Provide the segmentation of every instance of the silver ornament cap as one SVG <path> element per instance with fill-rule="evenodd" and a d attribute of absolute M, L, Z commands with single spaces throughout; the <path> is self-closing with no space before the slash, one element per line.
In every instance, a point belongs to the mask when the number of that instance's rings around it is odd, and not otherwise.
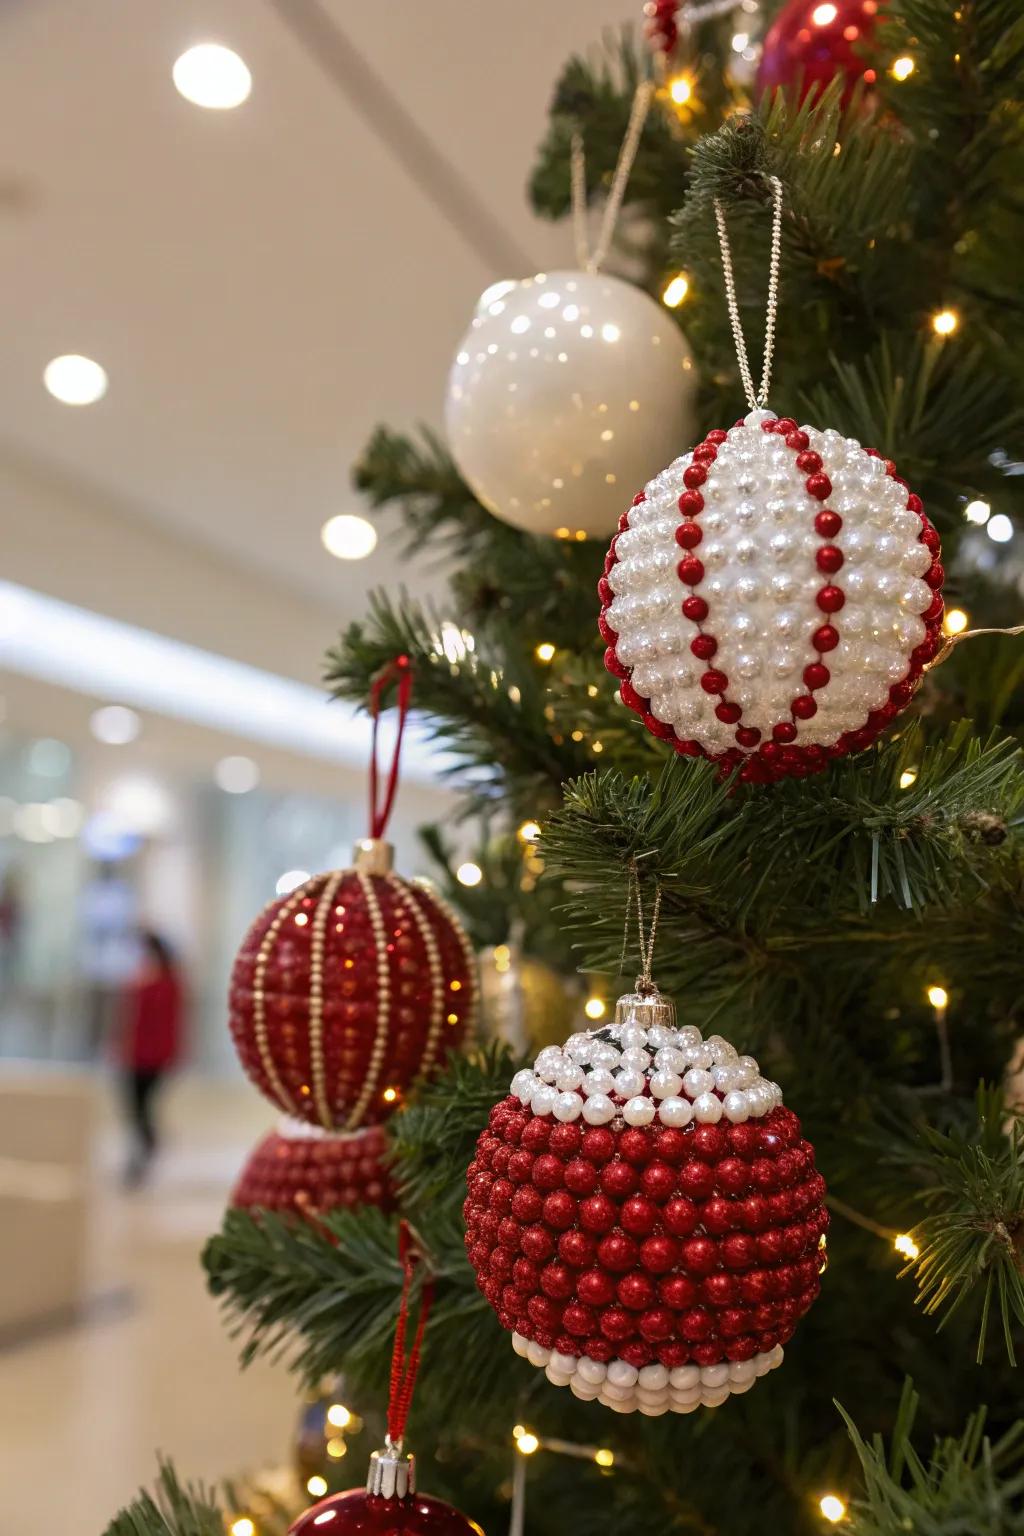
<path fill-rule="evenodd" d="M 676 1021 L 675 1004 L 661 993 L 653 984 L 638 982 L 638 990 L 621 996 L 616 1002 L 615 1025 L 635 1024 L 648 1031 L 656 1025 L 674 1028 Z"/>
<path fill-rule="evenodd" d="M 367 1493 L 387 1499 L 402 1499 L 415 1492 L 415 1457 L 402 1451 L 400 1443 L 394 1446 L 389 1439 L 385 1447 L 372 1453 L 369 1464 L 366 1485 Z"/>

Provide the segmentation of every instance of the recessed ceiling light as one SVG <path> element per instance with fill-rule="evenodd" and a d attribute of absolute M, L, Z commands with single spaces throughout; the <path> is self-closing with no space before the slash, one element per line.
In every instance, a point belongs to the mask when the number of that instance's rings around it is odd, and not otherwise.
<path fill-rule="evenodd" d="M 191 47 L 177 59 L 172 70 L 173 81 L 180 94 L 195 105 L 210 109 L 232 109 L 242 104 L 250 96 L 252 82 L 251 73 L 242 58 L 230 49 L 214 42 Z"/>
<path fill-rule="evenodd" d="M 255 788 L 261 779 L 258 765 L 249 757 L 242 755 L 228 755 L 217 761 L 214 771 L 215 782 L 224 791 L 231 794 L 244 794 Z"/>
<path fill-rule="evenodd" d="M 358 515 L 345 514 L 332 517 L 322 526 L 321 539 L 326 550 L 335 557 L 350 560 L 363 559 L 373 552 L 378 542 L 377 531 L 370 522 Z"/>
<path fill-rule="evenodd" d="M 69 354 L 56 357 L 49 362 L 43 372 L 43 381 L 46 388 L 53 397 L 65 404 L 79 406 L 95 403 L 107 393 L 108 377 L 103 367 L 92 359 L 78 354 Z"/>
<path fill-rule="evenodd" d="M 112 745 L 125 745 L 136 739 L 140 732 L 141 722 L 136 712 L 124 706 L 114 704 L 98 708 L 90 717 L 90 729 L 93 736 L 102 743 Z"/>

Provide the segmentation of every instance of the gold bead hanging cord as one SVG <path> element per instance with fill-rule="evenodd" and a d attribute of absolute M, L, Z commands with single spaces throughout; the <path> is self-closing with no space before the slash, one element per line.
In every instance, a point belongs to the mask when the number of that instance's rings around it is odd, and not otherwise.
<path fill-rule="evenodd" d="M 658 991 L 652 979 L 652 964 L 662 896 L 662 884 L 656 880 L 654 900 L 649 931 L 645 933 L 642 893 L 637 860 L 635 856 L 630 861 L 628 877 L 622 951 L 620 959 L 620 974 L 624 973 L 630 921 L 633 906 L 635 901 L 637 917 L 638 941 L 641 969 L 635 983 L 635 991 L 648 994 Z"/>
<path fill-rule="evenodd" d="M 763 370 L 759 388 L 755 393 L 736 293 L 731 252 L 723 207 L 717 197 L 713 203 L 719 242 L 728 310 L 741 379 L 748 404 L 752 411 L 765 406 L 770 388 L 776 326 L 781 248 L 781 227 L 783 196 L 782 182 L 776 175 L 767 178 L 772 188 L 773 206 L 769 278 L 766 314 Z"/>

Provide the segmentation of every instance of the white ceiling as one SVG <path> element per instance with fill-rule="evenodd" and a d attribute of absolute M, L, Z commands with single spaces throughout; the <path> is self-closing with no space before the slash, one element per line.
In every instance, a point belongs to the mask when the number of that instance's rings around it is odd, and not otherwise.
<path fill-rule="evenodd" d="M 400 569 L 387 539 L 370 560 L 354 565 L 330 559 L 318 543 L 321 523 L 334 512 L 358 509 L 347 470 L 375 423 L 438 422 L 446 369 L 480 290 L 494 279 L 570 259 L 569 231 L 534 220 L 523 193 L 555 78 L 568 55 L 596 40 L 604 26 L 640 17 L 640 0 L 524 0 L 498 8 L 461 0 L 321 1 L 355 53 L 339 62 L 349 81 L 343 90 L 285 20 L 316 9 L 304 0 L 0 0 L 0 334 L 0 429 L 11 451 L 111 499 L 121 513 L 204 543 L 342 621 L 361 608 L 368 585 L 397 580 Z M 170 83 L 171 64 L 198 40 L 223 42 L 244 56 L 253 73 L 253 96 L 236 112 L 210 112 L 186 104 Z M 78 351 L 100 360 L 110 375 L 109 395 L 90 409 L 68 409 L 46 395 L 39 376 L 49 357 Z M 369 69 L 372 124 L 350 95 Z M 453 175 L 464 209 L 453 218 L 438 202 Z M 0 506 L 0 533 L 20 514 L 17 503 Z M 75 572 L 64 571 L 59 595 L 75 600 Z M 386 109 L 386 93 L 398 99 L 410 121 Z"/>

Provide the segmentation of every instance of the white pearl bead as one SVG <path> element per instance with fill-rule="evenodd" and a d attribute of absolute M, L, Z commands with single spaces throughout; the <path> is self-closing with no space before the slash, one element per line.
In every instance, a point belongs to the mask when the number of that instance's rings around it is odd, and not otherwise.
<path fill-rule="evenodd" d="M 569 1384 L 571 1393 L 580 1401 L 593 1401 L 599 1398 L 600 1388 L 581 1379 L 577 1374 Z"/>
<path fill-rule="evenodd" d="M 624 1066 L 638 1070 L 642 1072 L 650 1066 L 651 1060 L 650 1052 L 640 1047 L 632 1046 L 622 1051 L 621 1062 Z"/>
<path fill-rule="evenodd" d="M 619 1064 L 622 1053 L 618 1051 L 616 1047 L 605 1042 L 595 1042 L 591 1048 L 590 1064 L 596 1068 L 602 1068 L 606 1069 Z"/>
<path fill-rule="evenodd" d="M 657 1049 L 670 1047 L 674 1046 L 677 1039 L 677 1032 L 669 1027 L 661 1025 L 654 1025 L 648 1033 L 648 1042 Z"/>
<path fill-rule="evenodd" d="M 688 1364 L 683 1366 L 672 1368 L 669 1377 L 671 1388 L 679 1390 L 689 1390 L 700 1385 L 700 1367 L 692 1364 Z"/>
<path fill-rule="evenodd" d="M 714 1080 L 710 1071 L 695 1067 L 687 1071 L 682 1079 L 681 1086 L 692 1100 L 701 1095 L 707 1093 L 714 1087 Z"/>
<path fill-rule="evenodd" d="M 683 1128 L 693 1119 L 693 1107 L 689 1100 L 678 1097 L 672 1097 L 662 1100 L 658 1110 L 658 1119 L 665 1125 L 672 1128 Z"/>
<path fill-rule="evenodd" d="M 542 1084 L 534 1090 L 531 1099 L 531 1107 L 534 1113 L 539 1116 L 546 1116 L 552 1113 L 555 1101 L 558 1096 L 556 1090 L 552 1087 Z"/>
<path fill-rule="evenodd" d="M 649 1033 L 636 1023 L 628 1023 L 622 1027 L 619 1036 L 619 1040 L 623 1050 L 630 1048 L 643 1048 L 648 1044 Z"/>
<path fill-rule="evenodd" d="M 678 1096 L 685 1080 L 675 1071 L 657 1071 L 650 1076 L 649 1083 L 650 1091 L 654 1098 L 661 1100 L 666 1098 Z"/>
<path fill-rule="evenodd" d="M 565 1092 L 579 1088 L 584 1080 L 584 1074 L 581 1067 L 575 1063 L 570 1061 L 559 1068 L 555 1075 L 555 1085 L 560 1091 Z"/>
<path fill-rule="evenodd" d="M 552 1353 L 548 1363 L 550 1368 L 570 1378 L 575 1372 L 579 1364 L 577 1356 L 564 1353 L 556 1349 Z"/>
<path fill-rule="evenodd" d="M 728 1386 L 723 1386 L 716 1388 L 703 1388 L 701 1395 L 702 1404 L 706 1407 L 714 1407 L 721 1406 L 728 1398 L 730 1394 Z"/>
<path fill-rule="evenodd" d="M 659 1071 L 677 1072 L 683 1070 L 687 1064 L 687 1058 L 684 1053 L 677 1048 L 666 1046 L 657 1050 L 654 1059 L 654 1066 Z"/>
<path fill-rule="evenodd" d="M 639 1370 L 638 1381 L 639 1386 L 647 1390 L 656 1391 L 662 1391 L 668 1387 L 669 1379 L 669 1372 L 666 1366 L 656 1363 L 645 1366 Z"/>
<path fill-rule="evenodd" d="M 725 1385 L 729 1379 L 729 1368 L 728 1363 L 719 1363 L 714 1365 L 701 1367 L 701 1381 L 702 1387 L 711 1387 L 716 1388 Z M 552 1356 L 552 1364 L 556 1357 Z"/>
<path fill-rule="evenodd" d="M 577 1369 L 578 1375 L 587 1383 L 599 1386 L 605 1379 L 607 1372 L 607 1364 L 603 1362 L 598 1362 L 587 1356 L 583 1356 L 579 1361 Z"/>
<path fill-rule="evenodd" d="M 689 1052 L 703 1044 L 702 1032 L 695 1026 L 687 1025 L 679 1027 L 676 1033 L 677 1043 L 680 1049 Z"/>
<path fill-rule="evenodd" d="M 739 1057 L 735 1065 L 736 1071 L 736 1083 L 738 1087 L 746 1087 L 752 1084 L 759 1074 L 758 1064 L 754 1058 L 746 1055 Z"/>
<path fill-rule="evenodd" d="M 539 1368 L 545 1367 L 550 1359 L 551 1351 L 535 1341 L 529 1341 L 527 1349 L 527 1357 L 531 1364 Z"/>
<path fill-rule="evenodd" d="M 607 1374 L 607 1381 L 616 1387 L 634 1387 L 639 1379 L 639 1372 L 637 1368 L 620 1359 L 614 1359 L 609 1364 Z"/>
<path fill-rule="evenodd" d="M 715 1088 L 724 1093 L 728 1093 L 735 1085 L 735 1068 L 732 1063 L 720 1065 L 716 1065 L 711 1068 L 711 1074 Z"/>
<path fill-rule="evenodd" d="M 718 1122 L 722 1117 L 723 1112 L 722 1101 L 714 1094 L 709 1092 L 702 1094 L 694 1100 L 693 1109 L 696 1120 L 701 1123 L 713 1124 Z"/>
<path fill-rule="evenodd" d="M 554 1385 L 561 1387 L 567 1386 L 571 1384 L 572 1378 L 571 1374 L 556 1370 L 550 1362 L 545 1369 L 545 1374 L 548 1380 Z"/>
<path fill-rule="evenodd" d="M 595 1094 L 605 1095 L 611 1093 L 614 1087 L 615 1080 L 611 1072 L 603 1068 L 597 1068 L 586 1074 L 582 1086 L 582 1092 L 588 1097 Z"/>
<path fill-rule="evenodd" d="M 583 1109 L 584 1101 L 577 1092 L 567 1091 L 558 1094 L 553 1106 L 552 1112 L 555 1118 L 561 1122 L 568 1123 L 576 1120 L 580 1115 Z"/>
<path fill-rule="evenodd" d="M 537 1079 L 534 1073 L 528 1069 L 523 1069 L 516 1073 L 512 1080 L 510 1087 L 510 1092 L 520 1099 L 521 1104 L 528 1105 L 531 1101 L 533 1092 L 538 1085 Z"/>
<path fill-rule="evenodd" d="M 655 1104 L 651 1098 L 643 1096 L 636 1096 L 629 1099 L 625 1104 L 622 1111 L 623 1118 L 628 1125 L 635 1126 L 641 1126 L 649 1124 L 654 1119 L 656 1111 Z"/>
<path fill-rule="evenodd" d="M 614 1074 L 614 1092 L 620 1098 L 625 1100 L 643 1093 L 646 1079 L 642 1073 L 629 1069 L 624 1069 Z"/>
<path fill-rule="evenodd" d="M 611 1099 L 606 1094 L 596 1094 L 586 1099 L 583 1108 L 583 1117 L 589 1125 L 602 1125 L 607 1123 L 615 1117 L 615 1107 Z"/>
<path fill-rule="evenodd" d="M 516 1354 L 523 1358 L 528 1356 L 529 1341 L 525 1338 L 514 1331 L 512 1337 L 512 1342 L 513 1348 Z"/>
<path fill-rule="evenodd" d="M 670 1405 L 668 1401 L 660 1399 L 659 1400 L 650 1402 L 642 1401 L 638 1402 L 638 1409 L 641 1414 L 648 1417 L 654 1417 L 663 1415 L 669 1411 Z"/>
<path fill-rule="evenodd" d="M 732 1123 L 743 1123 L 748 1119 L 750 1112 L 748 1095 L 743 1090 L 734 1090 L 726 1093 L 723 1103 L 723 1110 L 726 1118 Z"/>
<path fill-rule="evenodd" d="M 753 1359 L 740 1361 L 735 1361 L 729 1364 L 729 1378 L 734 1383 L 752 1382 L 757 1374 Z"/>

